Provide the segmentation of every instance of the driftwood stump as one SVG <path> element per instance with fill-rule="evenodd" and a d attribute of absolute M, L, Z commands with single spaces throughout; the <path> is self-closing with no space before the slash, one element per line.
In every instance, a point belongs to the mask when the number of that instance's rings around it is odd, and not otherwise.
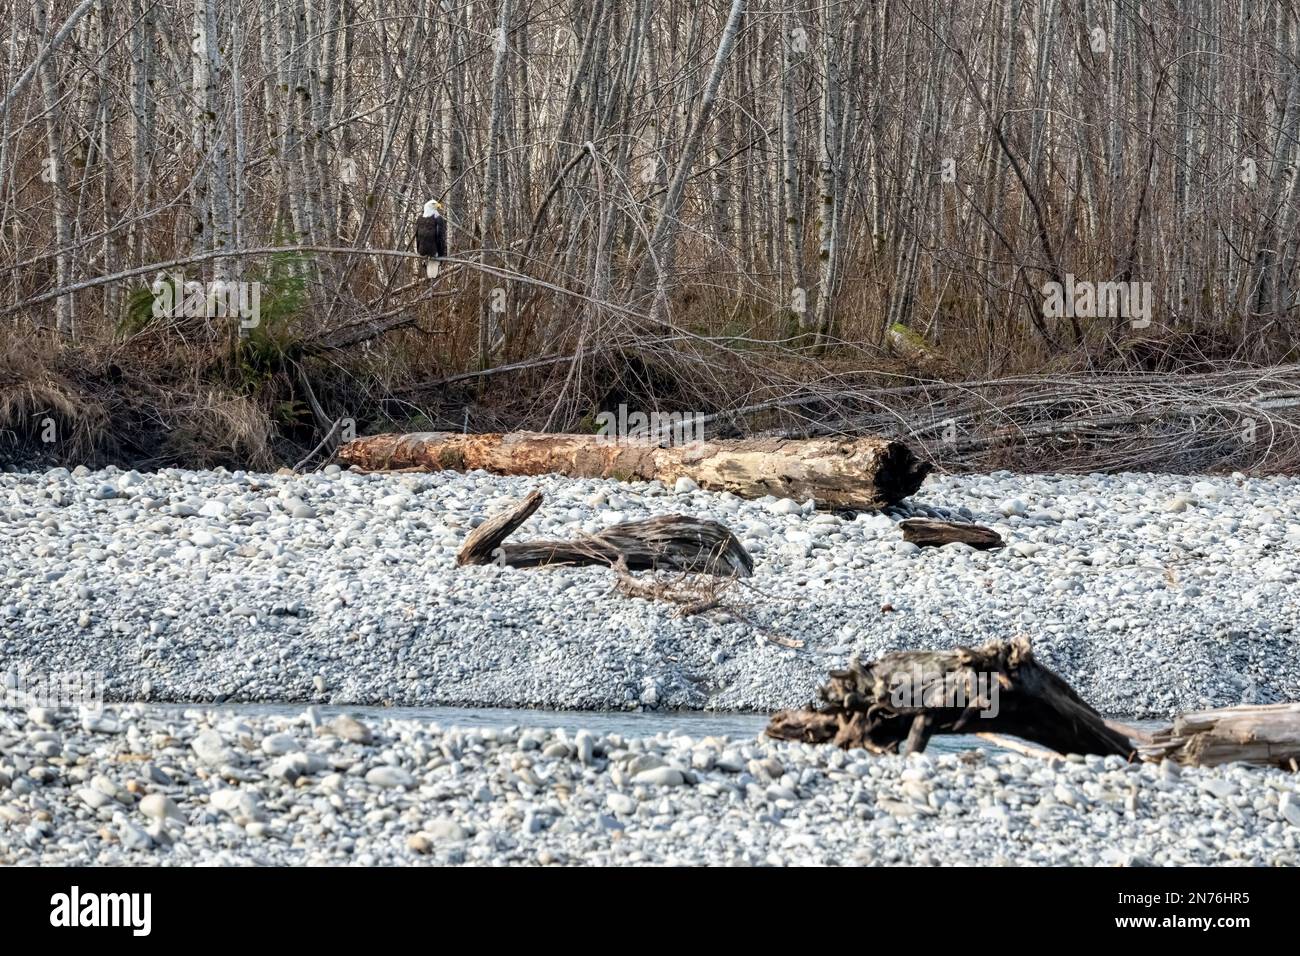
<path fill-rule="evenodd" d="M 906 651 L 889 653 L 870 663 L 854 662 L 848 670 L 832 672 L 828 683 L 819 689 L 822 706 L 798 711 L 788 710 L 775 713 L 765 731 L 769 737 L 813 743 L 833 743 L 844 748 L 862 747 L 876 753 L 921 752 L 933 734 L 978 733 L 1010 734 L 1062 753 L 1118 755 L 1132 760 L 1136 751 L 1128 738 L 1114 730 L 1056 674 L 1036 661 L 1028 641 L 1019 637 L 1009 642 L 992 642 L 980 648 L 960 648 L 944 651 Z"/>
<path fill-rule="evenodd" d="M 931 468 L 901 442 L 875 437 L 806 440 L 764 439 L 695 442 L 667 447 L 654 442 L 593 435 L 536 433 L 476 434 L 429 432 L 406 434 L 383 434 L 359 438 L 339 448 L 339 461 L 370 471 L 395 470 L 482 470 L 501 475 L 561 474 L 574 477 L 648 481 L 658 479 L 671 486 L 680 476 L 690 478 L 704 489 L 731 492 L 746 499 L 773 495 L 803 500 L 811 498 L 836 509 L 877 510 L 915 493 Z"/>
<path fill-rule="evenodd" d="M 991 529 L 979 525 L 927 519 L 908 519 L 898 523 L 905 541 L 914 543 L 921 547 L 944 545 L 957 542 L 964 543 L 976 549 L 985 550 L 1002 547 L 1003 543 L 1001 536 Z"/>
<path fill-rule="evenodd" d="M 1171 759 L 1184 765 L 1211 766 L 1237 761 L 1292 770 L 1300 769 L 1300 702 L 1271 705 L 1250 705 L 1180 714 L 1172 726 L 1153 733 L 1150 745 L 1142 747 L 1143 755 L 1150 759 Z"/>
<path fill-rule="evenodd" d="M 544 539 L 512 544 L 504 540 L 535 512 L 543 500 L 542 492 L 534 490 L 521 503 L 486 520 L 469 534 L 457 556 L 458 565 L 480 565 L 495 563 L 520 569 L 554 564 L 624 566 L 629 570 L 671 570 L 735 577 L 749 577 L 753 569 L 753 558 L 724 524 L 677 514 L 614 525 L 597 534 L 570 540 Z"/>

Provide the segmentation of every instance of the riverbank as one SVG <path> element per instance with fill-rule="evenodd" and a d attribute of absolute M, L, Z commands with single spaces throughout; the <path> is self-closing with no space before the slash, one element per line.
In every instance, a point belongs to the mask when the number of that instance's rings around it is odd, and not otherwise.
<path fill-rule="evenodd" d="M 102 671 L 108 700 L 231 701 L 613 709 L 708 709 L 765 712 L 806 702 L 826 672 L 851 657 L 913 647 L 943 647 L 1029 633 L 1038 654 L 1101 712 L 1160 718 L 1191 708 L 1300 698 L 1300 607 L 1290 600 L 1300 549 L 1296 478 L 994 475 L 931 477 L 914 499 L 886 514 L 836 515 L 793 501 L 743 501 L 727 494 L 551 476 L 523 479 L 474 474 L 366 475 L 333 469 L 301 476 L 214 471 L 32 473 L 0 475 L 0 654 L 10 672 Z M 679 511 L 724 522 L 755 556 L 755 576 L 722 592 L 718 609 L 685 617 L 678 604 L 624 596 L 607 569 L 456 568 L 453 558 L 469 528 L 535 486 L 547 495 L 539 512 L 515 534 L 569 536 L 620 521 Z M 1002 532 L 1008 547 L 983 553 L 958 545 L 921 550 L 902 542 L 896 522 L 917 513 L 981 522 Z"/>
<path fill-rule="evenodd" d="M 1300 865 L 1300 798 L 1295 774 L 1235 766 L 1203 770 L 1090 757 L 1042 761 L 983 750 L 897 758 L 750 738 L 621 735 L 524 728 L 454 729 L 405 720 L 325 718 L 311 709 L 294 717 L 238 715 L 131 705 L 81 723 L 71 713 L 0 711 L 0 864 L 84 865 L 291 864 L 502 864 L 1239 865 Z"/>

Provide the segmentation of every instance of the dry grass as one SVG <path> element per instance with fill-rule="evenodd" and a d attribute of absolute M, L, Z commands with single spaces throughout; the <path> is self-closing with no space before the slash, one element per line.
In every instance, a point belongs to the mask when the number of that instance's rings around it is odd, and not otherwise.
<path fill-rule="evenodd" d="M 0 463 L 7 455 L 36 457 L 48 460 L 79 460 L 89 456 L 109 423 L 109 415 L 103 406 L 54 369 L 49 359 L 25 343 L 10 342 L 0 355 Z"/>
<path fill-rule="evenodd" d="M 782 335 L 788 319 L 754 298 L 721 314 L 726 298 L 712 289 L 679 291 L 668 323 L 655 324 L 627 306 L 590 309 L 565 325 L 532 320 L 519 327 L 497 369 L 474 373 L 475 293 L 458 279 L 461 296 L 443 299 L 417 287 L 410 325 L 344 348 L 314 348 L 315 324 L 293 327 L 268 366 L 251 372 L 232 357 L 229 341 L 173 328 L 148 328 L 119 341 L 85 336 L 75 344 L 56 344 L 48 333 L 0 330 L 0 456 L 14 462 L 111 463 L 149 468 L 171 465 L 268 468 L 300 460 L 338 418 L 351 418 L 358 433 L 405 429 L 590 431 L 597 413 L 625 403 L 631 410 L 696 413 L 713 439 L 755 434 L 798 436 L 871 433 L 903 438 L 943 469 L 1066 471 L 1290 471 L 1300 467 L 1300 365 L 1254 365 L 1232 360 L 1232 340 L 1181 333 L 1114 338 L 1101 330 L 1074 351 L 1048 357 L 1027 335 L 997 359 L 949 344 L 941 356 L 957 380 L 859 339 L 840 339 L 817 351 Z M 300 384 L 304 375 L 325 413 L 323 424 Z M 40 426 L 52 420 L 59 440 L 42 443 Z M 346 328 L 362 320 L 349 316 L 332 326 Z M 539 298 L 539 315 L 559 306 Z M 864 324 L 848 315 L 845 326 Z"/>
<path fill-rule="evenodd" d="M 55 347 L 37 337 L 9 337 L 0 360 L 0 463 L 31 464 L 108 464 L 152 468 L 179 464 L 197 468 L 214 465 L 268 467 L 276 460 L 271 448 L 275 429 L 265 407 L 253 396 L 242 394 L 227 383 L 208 380 L 194 370 L 201 364 L 202 353 L 185 349 L 133 350 L 111 345 Z"/>

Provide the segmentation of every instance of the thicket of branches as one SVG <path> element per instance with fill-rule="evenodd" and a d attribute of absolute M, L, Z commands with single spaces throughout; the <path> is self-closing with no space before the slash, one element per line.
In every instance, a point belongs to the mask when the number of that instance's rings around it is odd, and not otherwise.
<path fill-rule="evenodd" d="M 122 0 L 0 0 L 0 322 L 11 351 L 79 386 L 68 356 L 104 380 L 131 362 L 162 367 L 154 382 L 198 405 L 213 380 L 271 417 L 271 428 L 309 443 L 337 415 L 400 418 L 450 404 L 474 404 L 481 420 L 573 429 L 616 398 L 721 411 L 827 390 L 899 384 L 894 375 L 977 379 L 1038 369 L 1175 368 L 1217 359 L 1263 366 L 1292 363 L 1300 324 L 1300 13 L 1295 2 L 1088 0 Z M 219 324 L 148 317 L 138 296 L 163 265 L 193 280 L 271 278 L 292 285 L 255 343 Z M 1043 318 L 1043 283 L 1068 278 L 1151 283 L 1152 324 Z M 445 203 L 454 265 L 429 283 L 412 251 L 413 220 L 431 196 Z M 12 360 L 0 376 L 10 406 L 35 415 L 42 403 Z M 273 248 L 299 248 L 274 271 Z"/>

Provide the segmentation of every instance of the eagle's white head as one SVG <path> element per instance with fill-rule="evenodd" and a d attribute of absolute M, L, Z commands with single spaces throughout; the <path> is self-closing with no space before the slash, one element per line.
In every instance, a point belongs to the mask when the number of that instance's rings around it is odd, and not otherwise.
<path fill-rule="evenodd" d="M 441 203 L 431 198 L 424 204 L 422 216 L 427 217 L 432 217 L 440 214 L 442 207 Z"/>

